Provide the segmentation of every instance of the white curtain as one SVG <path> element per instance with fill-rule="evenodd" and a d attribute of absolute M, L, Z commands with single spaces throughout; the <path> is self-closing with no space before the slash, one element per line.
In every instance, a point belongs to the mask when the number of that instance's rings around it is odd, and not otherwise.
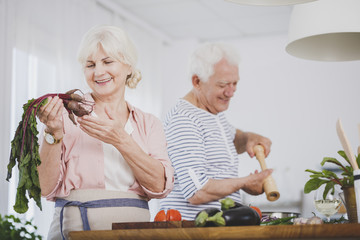
<path fill-rule="evenodd" d="M 161 116 L 161 83 L 162 79 L 160 59 L 163 51 L 163 45 L 161 39 L 145 29 L 130 22 L 125 18 L 108 9 L 94 0 L 0 0 L 0 32 L 3 37 L 0 40 L 1 48 L 0 67 L 2 88 L 1 101 L 1 112 L 4 113 L 1 120 L 1 144 L 2 148 L 1 169 L 6 169 L 8 159 L 10 142 L 22 115 L 22 106 L 29 98 L 36 98 L 47 93 L 64 92 L 70 89 L 78 88 L 84 91 L 89 91 L 76 58 L 76 52 L 82 36 L 89 28 L 97 24 L 110 24 L 119 26 L 127 31 L 137 47 L 139 58 L 138 67 L 142 73 L 143 79 L 135 90 L 128 89 L 126 98 L 129 102 L 145 111 Z M 6 183 L 3 170 L 1 175 L 1 192 L 0 213 L 4 214 L 9 213 L 14 214 L 12 207 L 15 201 L 17 178 L 16 173 L 12 178 L 10 184 Z M 46 237 L 47 232 L 53 211 L 53 203 L 46 202 L 43 198 L 43 211 L 39 211 L 32 202 L 26 218 L 33 217 L 39 228 L 39 232 Z"/>

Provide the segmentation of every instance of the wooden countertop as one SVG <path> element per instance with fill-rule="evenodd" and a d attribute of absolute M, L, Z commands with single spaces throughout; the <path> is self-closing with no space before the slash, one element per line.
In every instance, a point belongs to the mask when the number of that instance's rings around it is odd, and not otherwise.
<path fill-rule="evenodd" d="M 324 224 L 320 225 L 288 225 L 266 226 L 248 226 L 226 227 L 208 227 L 204 228 L 198 227 L 176 228 L 160 228 L 124 229 L 107 230 L 95 231 L 84 231 L 70 232 L 69 236 L 71 240 L 96 240 L 100 239 L 104 240 L 123 239 L 130 240 L 134 239 L 139 240 L 145 239 L 174 240 L 186 239 L 197 240 L 201 239 L 208 240 L 220 240 L 224 239 L 228 240 L 245 239 L 360 239 L 360 224 Z"/>

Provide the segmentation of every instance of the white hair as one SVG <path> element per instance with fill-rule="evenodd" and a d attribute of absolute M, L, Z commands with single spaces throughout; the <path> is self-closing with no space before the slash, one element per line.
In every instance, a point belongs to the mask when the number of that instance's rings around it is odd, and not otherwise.
<path fill-rule="evenodd" d="M 137 54 L 136 49 L 134 45 L 128 36 L 125 31 L 118 27 L 105 25 L 97 25 L 92 28 L 84 35 L 79 47 L 78 52 L 78 60 L 83 67 L 86 65 L 88 57 L 94 54 L 102 47 L 105 52 L 110 56 L 119 61 L 132 67 L 132 74 L 127 78 L 126 85 L 131 88 L 135 88 L 137 84 L 141 79 L 140 71 L 135 68 L 137 61 Z"/>
<path fill-rule="evenodd" d="M 235 48 L 228 44 L 218 42 L 216 43 L 212 43 L 208 42 L 203 44 L 198 47 L 190 57 L 189 66 L 189 71 L 190 79 L 193 75 L 197 75 L 201 81 L 207 81 L 210 76 L 214 74 L 214 65 L 224 58 L 228 61 L 229 64 L 238 66 L 240 62 L 240 58 Z"/>

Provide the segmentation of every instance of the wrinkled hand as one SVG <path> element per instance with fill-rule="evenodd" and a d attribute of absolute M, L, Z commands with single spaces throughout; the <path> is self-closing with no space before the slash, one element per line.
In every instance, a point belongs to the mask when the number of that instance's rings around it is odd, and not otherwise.
<path fill-rule="evenodd" d="M 264 193 L 263 184 L 265 180 L 273 171 L 272 169 L 266 169 L 266 170 L 259 172 L 257 170 L 253 173 L 246 177 L 246 182 L 243 188 L 241 189 L 243 190 L 249 194 L 254 195 L 258 195 Z"/>
<path fill-rule="evenodd" d="M 102 119 L 88 115 L 84 115 L 83 117 L 79 117 L 77 120 L 80 125 L 80 128 L 89 135 L 102 141 L 106 143 L 114 145 L 117 141 L 118 142 L 124 132 L 124 126 L 119 119 L 115 119 L 112 113 L 105 106 L 105 111 L 108 117 L 107 119 Z"/>
<path fill-rule="evenodd" d="M 47 102 L 44 106 L 40 107 L 37 113 L 37 115 L 39 119 L 42 123 L 46 125 L 48 133 L 49 132 L 55 133 L 54 132 L 62 130 L 63 125 L 62 122 L 61 118 L 63 110 L 63 103 L 62 99 L 58 99 L 60 98 L 56 96 L 53 98 L 49 97 Z"/>
<path fill-rule="evenodd" d="M 247 137 L 246 150 L 251 158 L 255 156 L 254 149 L 255 146 L 260 144 L 261 145 L 264 147 L 264 151 L 266 158 L 270 152 L 270 150 L 272 143 L 270 139 L 254 133 L 249 132 L 245 134 L 249 135 Z"/>

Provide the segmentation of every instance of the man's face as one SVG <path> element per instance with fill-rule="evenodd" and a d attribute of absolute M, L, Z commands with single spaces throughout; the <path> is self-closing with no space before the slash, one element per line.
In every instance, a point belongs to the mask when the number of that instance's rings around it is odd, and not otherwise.
<path fill-rule="evenodd" d="M 214 65 L 214 74 L 209 77 L 208 81 L 204 82 L 200 81 L 198 88 L 198 96 L 201 103 L 201 108 L 210 112 L 214 114 L 227 110 L 229 106 L 230 100 L 234 95 L 239 78 L 238 66 L 234 65 L 230 65 L 225 59 L 221 59 L 218 63 Z"/>

